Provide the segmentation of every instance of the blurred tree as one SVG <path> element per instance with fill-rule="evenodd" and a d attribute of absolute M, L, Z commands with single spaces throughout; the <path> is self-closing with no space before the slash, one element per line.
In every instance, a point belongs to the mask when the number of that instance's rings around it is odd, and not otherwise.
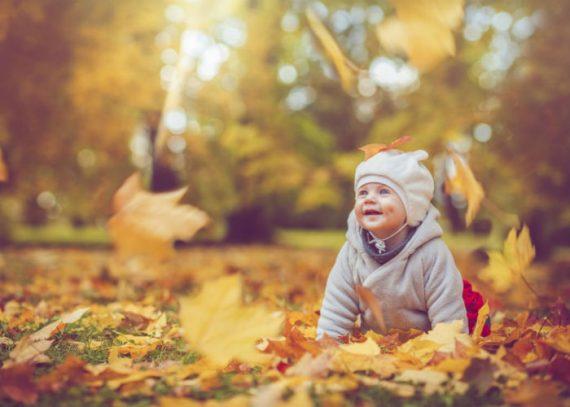
<path fill-rule="evenodd" d="M 160 51 L 154 44 L 154 37 L 161 27 L 164 3 L 154 1 L 90 1 L 66 2 L 49 0 L 2 3 L 10 16 L 0 38 L 0 58 L 3 62 L 0 78 L 0 117 L 5 124 L 5 136 L 0 142 L 5 147 L 8 164 L 12 169 L 8 190 L 22 198 L 22 202 L 33 202 L 41 191 L 53 191 L 58 206 L 67 217 L 92 221 L 98 217 L 104 218 L 112 192 L 130 169 L 128 141 L 143 109 L 159 108 L 162 93 L 158 76 Z"/>
<path fill-rule="evenodd" d="M 513 176 L 522 180 L 516 191 L 517 206 L 529 226 L 533 240 L 537 246 L 537 255 L 544 259 L 556 244 L 569 244 L 570 228 L 570 170 L 567 161 L 570 154 L 570 140 L 568 134 L 570 119 L 570 82 L 568 78 L 568 68 L 570 64 L 570 54 L 560 47 L 570 41 L 570 26 L 566 23 L 570 17 L 570 3 L 552 0 L 532 2 L 535 8 L 540 11 L 541 27 L 529 41 L 526 51 L 517 65 L 510 74 L 500 95 L 501 107 L 497 117 L 496 126 L 501 135 L 493 138 L 491 145 L 500 155 L 502 165 L 512 169 Z"/>

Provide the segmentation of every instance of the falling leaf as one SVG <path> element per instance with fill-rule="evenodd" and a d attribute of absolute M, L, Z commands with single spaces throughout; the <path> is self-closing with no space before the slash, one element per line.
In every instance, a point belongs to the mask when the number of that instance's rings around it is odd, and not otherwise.
<path fill-rule="evenodd" d="M 125 257 L 140 255 L 163 259 L 170 257 L 174 253 L 172 242 L 177 239 L 182 240 L 188 240 L 194 236 L 196 232 L 207 224 L 209 220 L 208 216 L 202 211 L 189 205 L 178 205 L 188 188 L 183 188 L 172 192 L 152 193 L 143 190 L 139 177 L 135 175 L 128 178 L 114 196 L 113 205 L 118 211 L 109 221 L 108 226 L 110 235 L 119 254 Z"/>
<path fill-rule="evenodd" d="M 464 160 L 452 151 L 450 154 L 454 164 L 454 175 L 447 178 L 445 185 L 446 194 L 457 193 L 465 197 L 468 205 L 465 219 L 468 227 L 475 217 L 480 207 L 482 199 L 484 198 L 484 192 L 482 186 L 475 178 L 471 170 Z"/>
<path fill-rule="evenodd" d="M 282 326 L 283 316 L 277 317 L 269 313 L 265 308 L 257 306 L 246 306 L 242 304 L 242 285 L 239 275 L 233 275 L 206 282 L 198 295 L 180 299 L 180 316 L 181 324 L 184 330 L 184 336 L 191 345 L 218 365 L 222 367 L 235 358 L 250 363 L 261 363 L 268 360 L 268 356 L 259 352 L 255 346 L 256 341 L 264 337 L 276 336 Z"/>
<path fill-rule="evenodd" d="M 523 277 L 523 272 L 530 264 L 535 256 L 535 249 L 531 241 L 528 227 L 524 226 L 518 237 L 515 228 L 511 229 L 504 243 L 503 252 L 493 251 L 488 252 L 489 258 L 489 264 L 480 272 L 479 277 L 483 280 L 490 283 L 498 293 L 504 293 L 512 286 L 514 278 L 518 276 Z"/>
<path fill-rule="evenodd" d="M 396 16 L 388 18 L 378 26 L 377 33 L 381 44 L 390 52 L 407 54 L 412 64 L 422 71 L 426 71 L 437 65 L 440 61 L 449 56 L 455 55 L 455 45 L 452 30 L 458 27 L 463 17 L 463 0 L 419 0 L 415 1 L 403 0 L 391 0 L 396 10 Z"/>
<path fill-rule="evenodd" d="M 371 290 L 361 285 L 357 285 L 356 290 L 358 295 L 368 307 L 372 312 L 374 318 L 380 329 L 380 333 L 384 334 L 387 331 L 380 303 Z"/>
<path fill-rule="evenodd" d="M 380 152 L 392 149 L 395 149 L 400 146 L 412 140 L 412 137 L 408 135 L 399 138 L 388 144 L 389 145 L 383 144 L 368 144 L 359 148 L 359 149 L 365 153 L 365 157 L 364 160 L 366 160 Z"/>
<path fill-rule="evenodd" d="M 306 14 L 310 27 L 312 31 L 318 39 L 323 49 L 334 65 L 340 78 L 343 89 L 348 93 L 353 89 L 355 78 L 355 73 L 358 69 L 344 54 L 340 47 L 328 30 L 315 13 L 308 7 Z"/>

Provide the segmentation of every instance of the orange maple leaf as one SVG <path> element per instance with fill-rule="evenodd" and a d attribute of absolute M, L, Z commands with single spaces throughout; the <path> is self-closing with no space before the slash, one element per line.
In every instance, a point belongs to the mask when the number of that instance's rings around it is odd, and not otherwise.
<path fill-rule="evenodd" d="M 412 136 L 406 135 L 399 138 L 388 144 L 368 144 L 359 148 L 359 149 L 365 153 L 365 161 L 372 157 L 380 152 L 396 148 L 412 140 Z"/>

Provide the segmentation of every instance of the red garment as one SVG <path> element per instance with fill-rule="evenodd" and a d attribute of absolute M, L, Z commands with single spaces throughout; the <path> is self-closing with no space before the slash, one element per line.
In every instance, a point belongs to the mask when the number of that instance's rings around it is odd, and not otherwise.
<path fill-rule="evenodd" d="M 479 310 L 484 304 L 483 296 L 478 292 L 473 290 L 470 282 L 464 279 L 463 280 L 463 298 L 467 312 L 468 321 L 469 327 L 469 333 L 471 334 L 475 327 Z M 488 316 L 484 325 L 481 336 L 488 336 L 490 333 L 490 319 Z"/>

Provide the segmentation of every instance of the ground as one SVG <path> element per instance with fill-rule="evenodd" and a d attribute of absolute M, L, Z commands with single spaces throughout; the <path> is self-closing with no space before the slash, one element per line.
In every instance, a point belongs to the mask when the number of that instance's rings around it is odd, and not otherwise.
<path fill-rule="evenodd" d="M 351 336 L 344 348 L 314 341 L 317 313 L 328 273 L 337 253 L 329 249 L 302 249 L 279 246 L 208 246 L 179 250 L 174 259 L 159 268 L 157 275 L 130 273 L 120 274 L 113 265 L 111 250 L 40 248 L 6 249 L 0 257 L 0 379 L 0 401 L 2 405 L 36 404 L 41 405 L 154 405 L 181 405 L 202 401 L 264 405 L 287 403 L 294 405 L 468 405 L 535 404 L 539 400 L 568 404 L 570 375 L 569 314 L 563 299 L 568 298 L 568 282 L 560 279 L 562 264 L 539 265 L 530 270 L 527 278 L 539 293 L 549 293 L 540 303 L 523 285 L 500 296 L 477 279 L 477 273 L 486 261 L 463 251 L 454 253 L 463 275 L 475 284 L 491 306 L 492 334 L 485 338 L 464 338 L 459 342 L 445 342 L 450 328 L 423 338 L 420 332 L 400 331 L 383 335 Z M 240 275 L 244 283 L 243 303 L 284 314 L 286 322 L 281 336 L 258 343 L 258 350 L 268 355 L 268 362 L 257 364 L 234 360 L 220 368 L 212 366 L 203 352 L 195 348 L 181 330 L 180 298 L 196 295 L 203 283 L 228 275 Z"/>

